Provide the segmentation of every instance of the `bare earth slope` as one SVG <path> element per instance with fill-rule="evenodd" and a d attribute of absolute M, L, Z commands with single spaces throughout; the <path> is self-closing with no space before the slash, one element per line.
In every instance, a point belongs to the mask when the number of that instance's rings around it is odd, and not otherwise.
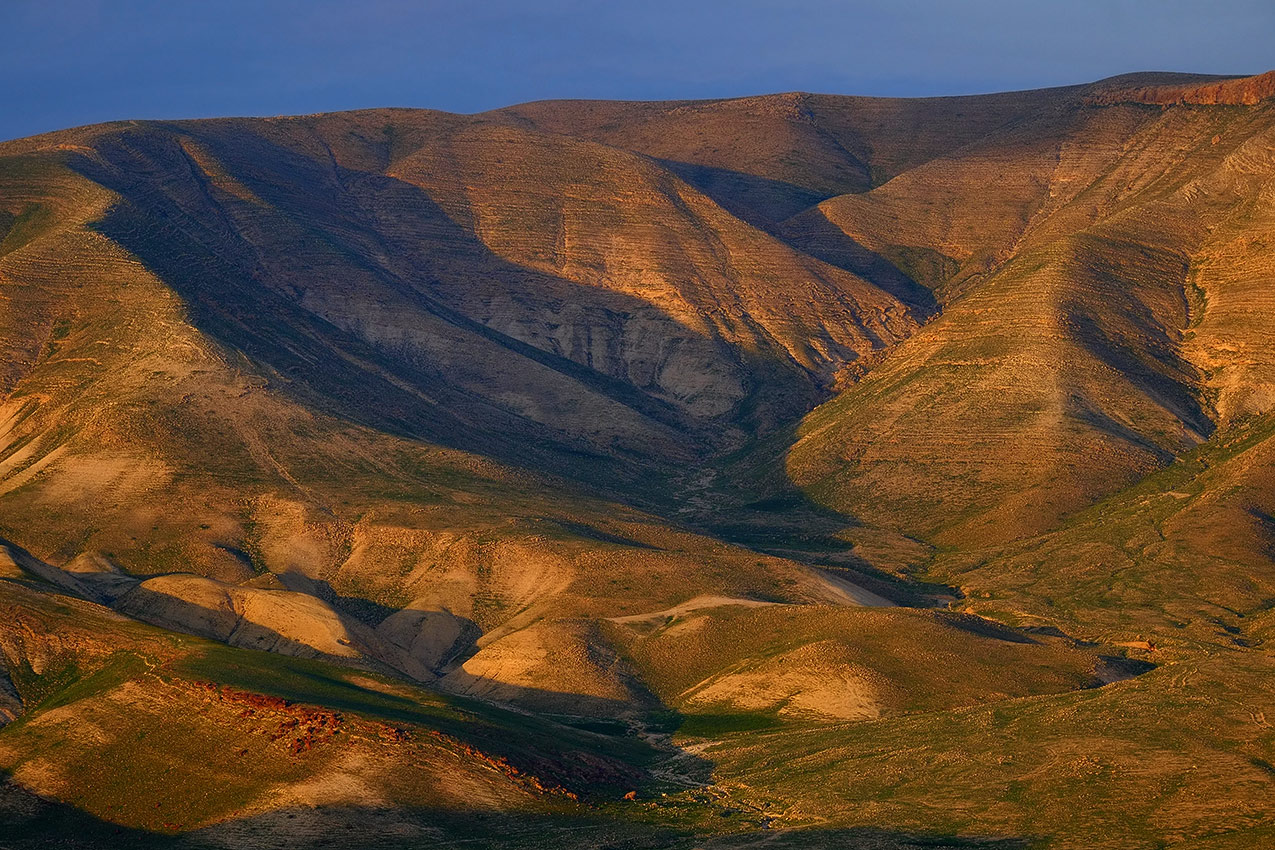
<path fill-rule="evenodd" d="M 1275 102 L 1268 74 L 1245 79 L 1147 73 L 1052 90 L 917 101 L 793 94 L 672 103 L 540 102 L 469 116 L 399 108 L 273 119 L 109 123 L 0 144 L 0 824 L 19 846 L 292 846 L 480 843 L 498 847 L 1255 847 L 1275 833 L 1268 640 L 1275 634 L 1273 536 Z"/>
<path fill-rule="evenodd" d="M 1233 113 L 1194 109 L 1147 112 L 1138 106 L 1084 109 L 1061 136 L 1015 133 L 908 173 L 867 195 L 838 198 L 821 204 L 820 213 L 869 249 L 941 255 L 952 272 L 940 286 L 948 302 L 945 311 L 867 378 L 807 418 L 787 461 L 792 477 L 826 503 L 876 521 L 887 519 L 952 542 L 1044 530 L 1063 515 L 1134 481 L 1209 436 L 1218 422 L 1267 409 L 1252 400 L 1266 393 L 1267 336 L 1233 312 L 1254 317 L 1264 296 L 1238 294 L 1269 279 L 1270 265 L 1258 257 L 1271 170 L 1272 117 L 1268 106 Z M 1226 342 L 1212 334 L 1224 323 Z"/>

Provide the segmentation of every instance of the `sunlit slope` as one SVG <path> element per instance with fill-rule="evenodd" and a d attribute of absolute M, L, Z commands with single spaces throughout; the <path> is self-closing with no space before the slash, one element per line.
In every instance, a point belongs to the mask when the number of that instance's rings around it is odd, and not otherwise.
<path fill-rule="evenodd" d="M 73 807 L 84 815 L 80 839 L 108 841 L 111 834 L 168 835 L 208 829 L 232 846 L 269 836 L 330 829 L 377 828 L 386 840 L 408 842 L 457 830 L 475 834 L 474 818 L 562 818 L 586 814 L 578 800 L 615 799 L 629 789 L 645 789 L 655 781 L 648 770 L 661 755 L 634 740 L 594 734 L 414 688 L 395 681 L 320 664 L 220 646 L 125 620 L 100 607 L 44 592 L 33 584 L 0 580 L 0 603 L 6 616 L 0 632 L 0 659 L 26 710 L 0 737 L 0 770 L 26 792 Z M 47 818 L 25 824 L 22 810 L 6 812 L 6 841 L 36 837 L 61 821 Z"/>
<path fill-rule="evenodd" d="M 1261 647 L 1271 636 L 1275 575 L 1270 561 L 1275 505 L 1275 479 L 1272 475 L 1272 424 L 1269 414 L 1230 429 L 1139 484 L 1075 515 L 1058 530 L 1008 546 L 940 556 L 932 567 L 935 574 L 965 587 L 970 610 L 1020 623 L 1050 624 L 1107 641 L 1151 642 L 1162 645 L 1201 640 L 1237 647 Z"/>
<path fill-rule="evenodd" d="M 1151 75 L 1062 90 L 912 102 L 796 95 L 678 104 L 539 103 L 474 117 L 395 109 L 297 118 L 106 124 L 0 145 L 0 716 L 0 818 L 16 810 L 35 833 L 53 821 L 144 843 L 175 832 L 186 846 L 321 843 L 345 832 L 412 845 L 466 838 L 496 846 L 750 846 L 955 846 L 983 834 L 1012 847 L 1252 846 L 1274 830 L 1266 641 L 1273 637 L 1271 252 L 1275 118 L 1257 83 Z"/>
<path fill-rule="evenodd" d="M 1130 848 L 1248 848 L 1266 846 L 1275 832 L 1268 719 L 1275 710 L 1266 683 L 1273 672 L 1268 655 L 1225 653 L 1167 664 L 1145 675 L 1098 689 L 1008 701 L 954 712 L 928 712 L 867 723 L 715 735 L 696 750 L 717 763 L 721 784 L 734 788 L 741 803 L 785 813 L 787 823 L 809 825 L 811 839 L 829 841 L 848 825 L 891 832 L 929 829 L 945 834 L 1001 836 L 1008 846 L 1118 850 Z"/>
<path fill-rule="evenodd" d="M 237 842 L 322 829 L 385 829 L 384 841 L 407 843 L 424 835 L 481 834 L 488 818 L 513 825 L 543 817 L 552 835 L 567 818 L 587 833 L 627 835 L 644 822 L 658 829 L 731 832 L 746 825 L 722 821 L 750 796 L 725 785 L 708 797 L 687 789 L 708 781 L 711 764 L 660 735 L 643 742 L 625 733 L 625 724 L 580 723 L 581 729 L 415 687 L 373 672 L 233 648 L 139 624 L 98 605 L 62 595 L 35 572 L 9 564 L 0 574 L 0 679 L 19 716 L 0 732 L 0 767 L 19 788 L 87 815 L 82 840 L 117 829 Z M 1093 652 L 1060 640 L 1044 643 L 973 617 L 930 613 L 721 604 L 609 621 L 608 629 L 652 685 L 685 712 L 677 737 L 724 734 L 739 726 L 765 729 L 877 718 L 1095 686 L 1107 668 Z M 596 807 L 635 790 L 645 802 Z M 11 820 L 34 834 L 51 822 Z"/>
<path fill-rule="evenodd" d="M 1059 517 L 1136 480 L 1207 437 L 1238 406 L 1255 413 L 1268 389 L 1269 323 L 1258 317 L 1271 266 L 1261 251 L 1272 174 L 1272 110 L 1261 106 L 1238 109 L 1184 108 L 1131 114 L 1146 107 L 1121 107 L 1075 120 L 1074 134 L 1057 151 L 1084 151 L 1072 170 L 1063 157 L 1032 199 L 1012 187 L 1002 198 L 987 163 L 1007 169 L 1021 150 L 1028 174 L 1043 153 L 1011 142 L 941 169 L 939 162 L 909 173 L 867 196 L 829 202 L 864 228 L 846 231 L 875 248 L 867 233 L 892 234 L 892 250 L 947 257 L 956 286 L 944 313 L 858 384 L 807 417 L 786 462 L 792 478 L 822 503 L 953 543 L 1010 537 L 1048 528 Z M 921 209 L 935 182 L 958 214 L 916 216 L 911 225 L 892 219 L 883 209 Z M 1090 144 L 1093 128 L 1122 129 L 1106 147 Z M 977 254 L 978 223 L 987 222 L 990 253 Z M 872 212 L 878 191 L 884 205 Z"/>
<path fill-rule="evenodd" d="M 702 592 L 810 603 L 838 598 L 806 567 L 669 527 L 653 516 L 579 493 L 567 480 L 525 468 L 551 465 L 526 442 L 522 469 L 404 435 L 413 422 L 427 424 L 453 443 L 469 439 L 454 418 L 434 421 L 438 401 L 385 365 L 388 355 L 272 295 L 251 287 L 227 259 L 170 229 L 180 215 L 178 200 L 146 200 L 167 212 L 129 231 L 145 249 L 174 248 L 156 268 L 177 276 L 177 287 L 104 234 L 138 209 L 60 162 L 66 151 L 55 147 L 45 156 L 6 162 L 6 193 L 15 208 L 1 264 L 10 325 L 2 484 L 3 536 L 55 571 L 65 566 L 84 594 L 151 622 L 245 646 L 349 661 L 430 681 L 474 655 L 456 689 L 487 693 L 486 679 L 522 691 L 605 696 L 621 710 L 632 692 L 592 657 L 592 619 L 675 605 Z M 485 665 L 487 647 L 502 659 L 543 657 L 541 639 L 587 658 L 577 670 L 549 667 L 532 683 Z M 474 440 L 499 446 L 522 433 L 494 417 L 473 422 Z M 167 187 L 172 196 L 197 207 L 202 196 Z M 303 255 L 279 250 L 278 263 L 298 263 Z M 523 382 L 529 372 L 512 370 L 510 381 Z M 549 617 L 528 635 L 513 635 Z M 548 416 L 561 411 L 546 399 Z"/>
<path fill-rule="evenodd" d="M 659 698 L 687 715 L 688 728 L 702 728 L 707 736 L 741 722 L 764 728 L 788 720 L 871 720 L 907 712 L 950 709 L 989 701 L 1096 686 L 1106 671 L 1106 662 L 1090 649 L 1080 649 L 1065 641 L 1043 642 L 980 618 L 911 609 L 744 605 L 738 604 L 695 608 L 613 619 L 610 632 Z"/>
<path fill-rule="evenodd" d="M 496 112 L 548 131 L 594 140 L 657 158 L 746 220 L 767 228 L 825 199 L 848 192 L 863 192 L 935 157 L 952 152 L 1004 126 L 1042 110 L 1051 110 L 1074 101 L 1083 87 L 1064 88 L 967 97 L 904 99 L 833 96 L 798 92 L 723 100 L 665 102 L 547 101 L 520 105 Z"/>

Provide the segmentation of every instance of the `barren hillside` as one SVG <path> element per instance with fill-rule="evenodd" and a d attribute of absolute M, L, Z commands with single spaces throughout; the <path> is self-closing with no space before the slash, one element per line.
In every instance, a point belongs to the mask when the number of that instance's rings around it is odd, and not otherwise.
<path fill-rule="evenodd" d="M 794 93 L 718 101 L 532 103 L 472 116 L 398 108 L 282 118 L 115 122 L 0 143 L 0 724 L 0 819 L 19 847 L 68 846 L 321 846 L 338 829 L 354 847 L 481 841 L 495 847 L 822 847 L 1253 847 L 1275 834 L 1269 670 L 1275 576 L 1275 479 L 1269 471 L 1275 404 L 1275 102 L 1270 79 L 1143 74 L 1053 90 L 901 101 Z"/>

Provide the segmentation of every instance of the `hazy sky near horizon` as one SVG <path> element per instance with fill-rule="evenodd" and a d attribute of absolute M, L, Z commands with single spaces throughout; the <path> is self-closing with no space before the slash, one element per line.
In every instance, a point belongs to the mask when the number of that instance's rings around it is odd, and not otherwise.
<path fill-rule="evenodd" d="M 777 0 L 196 0 L 0 0 L 0 140 L 109 119 L 291 114 L 380 106 L 412 106 L 471 112 L 539 98 L 668 99 L 718 97 L 792 90 L 899 96 L 945 95 L 1070 84 L 1142 69 L 1236 74 L 1257 73 L 1275 67 L 1275 2 L 1268 0 Z"/>

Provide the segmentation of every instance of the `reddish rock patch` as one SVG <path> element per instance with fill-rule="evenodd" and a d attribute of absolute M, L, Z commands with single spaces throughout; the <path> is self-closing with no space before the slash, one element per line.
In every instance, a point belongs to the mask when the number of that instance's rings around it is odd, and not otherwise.
<path fill-rule="evenodd" d="M 1136 103 L 1165 106 L 1183 104 L 1206 105 L 1254 105 L 1275 95 L 1275 70 L 1259 75 L 1199 85 L 1171 85 L 1151 86 L 1103 91 L 1089 97 L 1085 101 L 1091 105 L 1111 105 L 1125 103 Z"/>

